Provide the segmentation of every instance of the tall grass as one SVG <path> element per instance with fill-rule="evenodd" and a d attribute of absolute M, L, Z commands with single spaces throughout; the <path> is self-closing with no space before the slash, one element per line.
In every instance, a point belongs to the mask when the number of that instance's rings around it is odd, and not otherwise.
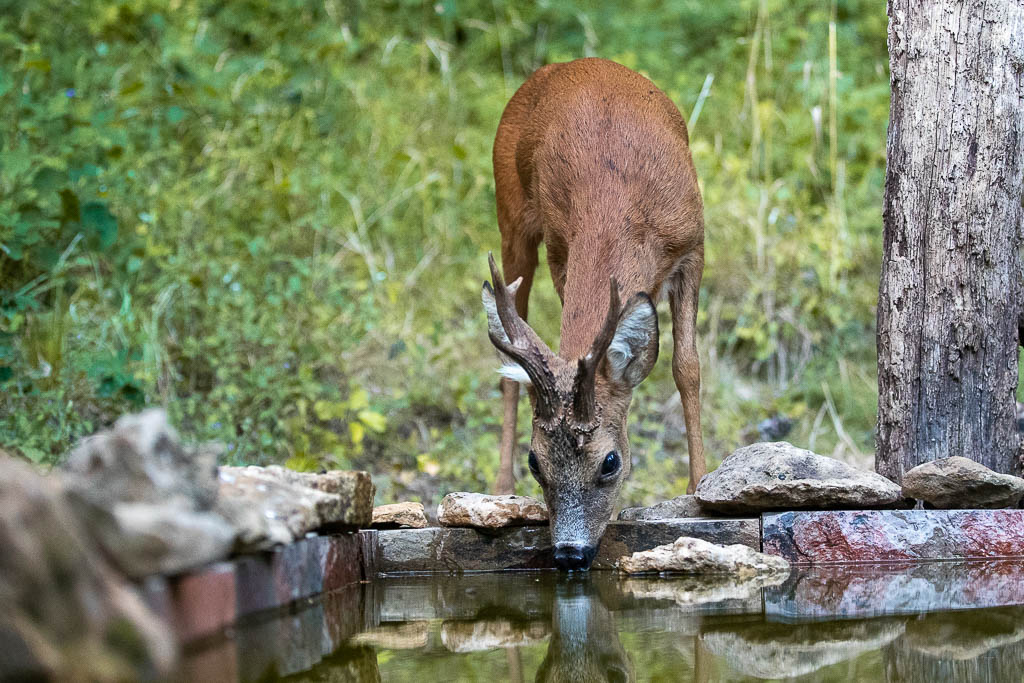
<path fill-rule="evenodd" d="M 875 3 L 748 0 L 736 3 L 517 3 L 500 0 L 458 3 L 268 2 L 258 0 L 230 3 L 81 0 L 20 5 L 0 18 L 0 67 L 17 86 L 0 95 L 5 120 L 4 151 L 26 149 L 34 167 L 61 166 L 65 185 L 85 201 L 104 202 L 117 220 L 118 242 L 105 249 L 76 242 L 76 224 L 60 222 L 60 196 L 28 193 L 37 175 L 0 177 L 9 191 L 0 213 L 31 203 L 62 225 L 54 238 L 69 253 L 59 265 L 3 266 L 0 365 L 10 369 L 0 401 L 0 447 L 43 461 L 58 459 L 73 439 L 144 403 L 166 405 L 186 435 L 223 441 L 230 461 L 369 468 L 376 473 L 381 498 L 430 497 L 455 488 L 486 489 L 495 474 L 500 405 L 479 299 L 487 251 L 499 247 L 489 149 L 505 101 L 531 71 L 544 63 L 589 55 L 607 56 L 648 75 L 670 95 L 691 125 L 691 146 L 706 204 L 707 260 L 699 319 L 705 435 L 712 464 L 742 443 L 761 438 L 757 424 L 777 414 L 793 420 L 793 442 L 857 462 L 873 449 L 875 394 L 873 323 L 881 243 L 881 192 L 888 97 L 884 9 Z M 625 501 L 644 502 L 682 492 L 687 476 L 682 418 L 667 362 L 662 362 L 636 395 L 631 419 L 635 464 Z M 559 306 L 549 279 L 543 272 L 533 293 L 531 321 L 549 342 L 558 331 Z M 18 238 L 13 228 L 0 227 L 0 243 Z M 519 490 L 538 492 L 527 477 Z"/>

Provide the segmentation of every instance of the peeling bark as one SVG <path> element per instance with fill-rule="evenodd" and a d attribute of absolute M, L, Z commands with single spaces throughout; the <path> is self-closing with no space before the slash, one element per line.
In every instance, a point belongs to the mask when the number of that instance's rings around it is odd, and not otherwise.
<path fill-rule="evenodd" d="M 1018 339 L 1024 304 L 1021 277 L 1022 173 L 1024 169 L 1024 2 L 1019 0 L 889 0 L 889 45 L 892 87 L 884 207 L 884 251 L 878 310 L 879 415 L 876 471 L 899 483 L 904 471 L 920 463 L 955 455 L 966 456 L 998 472 L 1020 474 L 1019 441 L 1014 412 L 1018 372 Z"/>

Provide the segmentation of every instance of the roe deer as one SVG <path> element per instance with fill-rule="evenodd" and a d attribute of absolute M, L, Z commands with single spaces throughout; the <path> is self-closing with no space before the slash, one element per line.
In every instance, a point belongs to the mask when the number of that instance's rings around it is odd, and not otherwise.
<path fill-rule="evenodd" d="M 504 279 L 490 257 L 493 286 L 485 282 L 482 295 L 491 340 L 500 355 L 504 412 L 497 493 L 511 493 L 519 382 L 527 385 L 534 412 L 529 468 L 543 490 L 550 514 L 556 564 L 569 570 L 588 570 L 631 462 L 625 426 L 633 389 L 648 375 L 658 357 L 657 299 L 667 291 L 673 322 L 673 374 L 683 407 L 690 461 L 690 494 L 706 471 L 700 425 L 698 356 L 695 341 L 695 324 L 703 260 L 703 206 L 689 149 L 686 124 L 674 104 L 648 79 L 614 62 L 591 58 L 542 67 L 525 82 L 509 101 L 497 130 L 493 158 Z M 554 285 L 563 305 L 558 355 L 554 354 L 526 323 L 529 293 L 543 241 Z"/>

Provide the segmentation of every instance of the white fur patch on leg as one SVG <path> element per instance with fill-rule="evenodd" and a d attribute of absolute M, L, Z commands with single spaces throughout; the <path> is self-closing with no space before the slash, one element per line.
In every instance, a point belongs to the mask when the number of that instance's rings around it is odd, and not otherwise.
<path fill-rule="evenodd" d="M 521 366 L 512 362 L 508 362 L 497 369 L 497 372 L 504 378 L 526 385 L 530 385 L 531 383 L 529 376 Z"/>

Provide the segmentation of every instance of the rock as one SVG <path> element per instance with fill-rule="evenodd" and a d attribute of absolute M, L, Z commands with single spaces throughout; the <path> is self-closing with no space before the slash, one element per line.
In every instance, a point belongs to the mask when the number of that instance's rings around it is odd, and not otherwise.
<path fill-rule="evenodd" d="M 997 559 L 1024 556 L 1024 510 L 838 510 L 834 511 L 800 511 L 763 515 L 763 551 L 800 564 L 831 563 L 862 563 L 937 560 Z"/>
<path fill-rule="evenodd" d="M 641 521 L 680 518 L 706 517 L 707 513 L 702 511 L 694 495 L 682 495 L 667 501 L 664 501 L 648 507 L 635 507 L 623 509 L 618 516 L 619 521 Z"/>
<path fill-rule="evenodd" d="M 74 449 L 60 471 L 76 513 L 122 572 L 136 578 L 155 573 L 175 573 L 226 558 L 234 545 L 235 533 L 228 521 L 211 511 L 217 496 L 216 464 L 217 450 L 211 447 L 187 447 L 182 445 L 163 411 L 154 409 L 120 418 L 111 429 L 86 438 Z"/>
<path fill-rule="evenodd" d="M 760 680 L 793 679 L 813 673 L 828 666 L 853 659 L 865 653 L 876 653 L 901 636 L 906 628 L 904 620 L 877 619 L 864 621 L 842 621 L 794 624 L 765 622 L 761 621 L 743 623 L 712 625 L 700 636 L 700 647 L 727 662 L 733 678 L 750 677 Z M 926 680 L 912 677 L 898 680 Z"/>
<path fill-rule="evenodd" d="M 371 527 L 379 529 L 393 529 L 405 527 L 410 528 L 425 528 L 429 525 L 421 502 L 403 502 L 384 505 L 373 508 Z"/>
<path fill-rule="evenodd" d="M 898 507 L 905 504 L 899 486 L 879 474 L 855 469 L 837 460 L 797 448 L 786 442 L 756 443 L 739 449 L 725 459 L 717 469 L 705 476 L 697 487 L 695 495 L 701 506 L 707 510 L 731 513 L 744 513 L 790 509 L 856 509 Z"/>
<path fill-rule="evenodd" d="M 981 610 L 925 614 L 909 622 L 900 644 L 906 648 L 937 659 L 967 661 L 976 660 L 999 648 L 1024 642 L 1024 623 L 1020 620 L 1023 615 L 1021 607 L 1006 607 Z"/>
<path fill-rule="evenodd" d="M 1018 608 L 1010 610 L 971 610 L 957 613 L 924 615 L 920 618 L 907 620 L 905 634 L 883 650 L 885 681 L 961 681 L 998 682 L 1019 680 L 1024 669 L 1024 642 L 1017 639 L 1024 614 Z"/>
<path fill-rule="evenodd" d="M 905 473 L 902 484 L 903 497 L 921 500 L 935 508 L 946 509 L 1016 507 L 1024 495 L 1024 479 L 1010 475 L 997 473 L 981 464 L 964 457 L 954 456 L 918 465 Z"/>
<path fill-rule="evenodd" d="M 1019 559 L 990 561 L 859 564 L 853 572 L 850 565 L 829 565 L 804 568 L 784 584 L 764 590 L 765 613 L 774 620 L 790 621 L 836 619 L 866 619 L 891 615 L 917 615 L 946 612 L 955 613 L 971 610 L 988 615 L 995 608 L 1011 606 L 1024 611 L 1024 574 L 1024 567 Z"/>
<path fill-rule="evenodd" d="M 742 578 L 721 574 L 694 576 L 682 576 L 669 579 L 659 577 L 651 578 L 627 578 L 620 582 L 619 588 L 629 596 L 640 599 L 669 600 L 680 606 L 688 606 L 731 601 L 742 602 L 755 599 L 760 610 L 761 589 L 782 584 L 789 575 L 784 572 L 780 572 Z"/>
<path fill-rule="evenodd" d="M 497 496 L 475 493 L 458 492 L 449 494 L 444 497 L 438 509 L 438 520 L 441 525 L 447 527 L 467 527 L 493 529 L 515 526 L 546 525 L 548 521 L 548 511 L 543 502 L 528 497 L 512 495 Z"/>
<path fill-rule="evenodd" d="M 163 410 L 151 409 L 138 414 L 120 417 L 112 428 L 83 439 L 60 468 L 67 486 L 79 492 L 83 498 L 101 508 L 108 509 L 113 502 L 140 502 L 177 506 L 194 510 L 212 509 L 218 490 L 216 471 L 218 449 L 211 446 L 187 447 L 181 445 Z"/>
<path fill-rule="evenodd" d="M 386 623 L 372 629 L 359 633 L 352 638 L 351 642 L 358 645 L 368 645 L 378 649 L 398 650 L 421 649 L 428 646 L 430 637 L 431 625 L 430 621 L 412 621 L 400 623 Z"/>
<path fill-rule="evenodd" d="M 506 619 L 475 619 L 470 621 L 445 621 L 441 627 L 441 641 L 448 650 L 457 653 L 463 653 L 492 650 L 499 648 L 515 648 L 533 645 L 546 641 L 550 634 L 550 624 L 545 621 L 519 622 Z"/>
<path fill-rule="evenodd" d="M 650 550 L 637 552 L 621 558 L 618 563 L 619 569 L 629 574 L 657 572 L 674 572 L 690 574 L 727 574 L 742 577 L 772 575 L 789 575 L 789 563 L 780 557 L 760 553 L 747 546 L 738 544 L 726 546 L 717 545 L 697 538 L 680 537 L 673 543 L 656 547 Z"/>
<path fill-rule="evenodd" d="M 36 474 L 27 464 L 0 456 L 0 650 L 0 680 L 92 680 L 101 681 L 159 679 L 169 676 L 176 659 L 176 647 L 170 630 L 148 608 L 132 586 L 113 569 L 76 516 L 57 479 Z"/>
<path fill-rule="evenodd" d="M 245 550 L 264 549 L 301 538 L 309 531 L 352 529 L 368 525 L 372 516 L 373 485 L 368 473 L 336 471 L 318 475 L 291 471 L 278 466 L 262 467 L 225 467 L 219 470 L 220 485 L 217 512 L 229 520 L 238 532 L 238 547 Z"/>
<path fill-rule="evenodd" d="M 234 528 L 221 516 L 208 511 L 194 511 L 176 506 L 168 506 L 146 503 L 115 503 L 109 515 L 94 511 L 88 521 L 92 532 L 123 573 L 134 578 L 140 578 L 153 574 L 173 574 L 204 565 L 228 556 L 234 546 L 236 535 Z"/>

